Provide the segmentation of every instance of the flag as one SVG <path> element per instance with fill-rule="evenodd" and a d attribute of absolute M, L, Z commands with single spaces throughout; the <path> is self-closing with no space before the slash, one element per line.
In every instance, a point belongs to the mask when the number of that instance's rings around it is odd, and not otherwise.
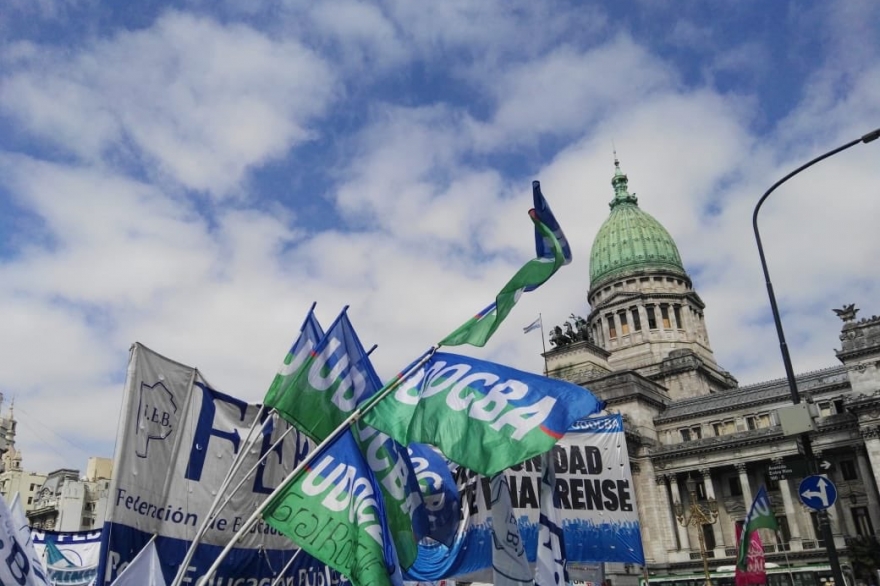
<path fill-rule="evenodd" d="M 536 235 L 536 258 L 529 261 L 513 276 L 497 295 L 495 301 L 463 324 L 440 342 L 440 346 L 453 346 L 467 344 L 480 347 L 484 346 L 510 312 L 524 291 L 532 291 L 548 280 L 567 260 L 560 242 L 549 227 L 541 220 L 540 215 L 555 222 L 548 206 L 544 201 L 545 207 L 540 213 L 536 208 L 529 211 L 529 215 L 535 227 Z M 539 182 L 533 182 L 533 194 L 540 194 Z M 569 250 L 568 259 L 572 258 Z"/>
<path fill-rule="evenodd" d="M 380 485 L 359 449 L 350 430 L 341 435 L 308 466 L 305 473 L 293 479 L 269 504 L 262 514 L 266 523 L 288 537 L 309 554 L 348 577 L 354 586 L 382 585 L 402 586 L 402 576 L 388 523 Z"/>
<path fill-rule="evenodd" d="M 288 354 L 282 367 L 286 372 L 277 374 L 264 399 L 264 404 L 274 409 L 287 420 L 315 441 L 320 442 L 330 435 L 355 408 L 358 401 L 367 390 L 366 382 L 368 361 L 364 350 L 347 316 L 347 306 L 341 312 L 325 335 L 314 341 L 312 337 L 322 331 L 311 313 L 305 323 L 309 324 Z"/>
<path fill-rule="evenodd" d="M 0 584 L 24 586 L 48 586 L 46 573 L 35 550 L 29 528 L 26 522 L 22 525 L 21 518 L 13 513 L 7 505 L 4 498 L 0 498 L 0 556 L 4 560 L 0 565 Z"/>
<path fill-rule="evenodd" d="M 438 352 L 410 375 L 392 393 L 364 415 L 364 420 L 370 425 L 388 434 L 401 444 L 426 443 L 438 447 L 448 459 L 486 476 L 493 476 L 503 470 L 551 449 L 573 422 L 600 410 L 600 402 L 586 389 L 565 381 L 553 379 L 465 356 Z"/>
<path fill-rule="evenodd" d="M 765 557 L 762 542 L 758 531 L 752 532 L 747 555 L 747 566 L 745 570 L 742 570 L 738 567 L 735 568 L 735 586 L 754 586 L 767 584 Z M 737 544 L 742 537 L 744 521 L 737 521 L 735 528 Z"/>
<path fill-rule="evenodd" d="M 111 586 L 166 586 L 155 544 L 155 540 L 152 540 L 143 548 L 117 577 Z"/>
<path fill-rule="evenodd" d="M 316 441 L 320 442 L 336 430 L 363 401 L 375 395 L 382 385 L 347 315 L 345 308 L 320 340 L 313 344 L 311 337 L 304 343 L 305 337 L 319 334 L 322 330 L 310 312 L 301 336 L 293 348 L 312 349 L 307 357 L 301 359 L 302 353 L 292 349 L 284 365 L 300 364 L 296 371 L 286 375 L 277 375 L 266 397 L 265 403 L 276 410 L 281 416 Z M 376 477 L 389 519 L 390 534 L 393 538 L 401 564 L 409 568 L 417 554 L 417 540 L 429 535 L 427 511 L 422 501 L 417 478 L 405 448 L 385 434 L 359 421 L 351 427 L 352 437 L 366 457 L 365 461 Z"/>
<path fill-rule="evenodd" d="M 560 499 L 555 489 L 556 481 L 553 451 L 542 454 L 541 469 L 539 531 L 537 549 L 537 559 L 535 579 L 536 586 L 565 586 L 568 582 L 565 566 L 566 562 L 565 545 L 563 531 Z"/>
<path fill-rule="evenodd" d="M 746 571 L 748 567 L 748 553 L 751 540 L 751 535 L 759 529 L 763 528 L 778 531 L 778 524 L 770 503 L 765 487 L 761 486 L 754 500 L 748 515 L 744 522 L 743 533 L 739 543 L 736 567 L 741 571 Z"/>
<path fill-rule="evenodd" d="M 572 260 L 572 255 L 570 245 L 541 191 L 539 181 L 533 181 L 533 203 L 536 216 L 553 234 L 560 246 L 564 259 L 563 264 L 569 264 Z M 535 229 L 536 253 L 537 257 L 553 262 L 555 258 L 554 244 L 551 240 Z"/>
<path fill-rule="evenodd" d="M 541 327 L 542 323 L 541 317 L 540 317 L 527 326 L 523 328 L 523 333 L 528 333 L 532 331 Z"/>
<path fill-rule="evenodd" d="M 512 507 L 509 484 L 506 473 L 502 472 L 491 478 L 492 552 L 493 580 L 494 586 L 511 586 L 532 585 L 534 582 L 525 553 L 524 544 L 520 534 L 518 522 Z"/>
<path fill-rule="evenodd" d="M 448 462 L 436 448 L 424 444 L 414 443 L 408 446 L 410 456 L 419 484 L 428 519 L 428 536 L 434 540 L 447 546 L 452 545 L 460 523 L 460 497 L 458 488 L 450 470 Z"/>

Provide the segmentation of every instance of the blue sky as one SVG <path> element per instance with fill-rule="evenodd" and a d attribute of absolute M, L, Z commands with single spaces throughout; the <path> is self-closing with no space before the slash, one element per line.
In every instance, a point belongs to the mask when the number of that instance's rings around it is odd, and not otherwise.
<path fill-rule="evenodd" d="M 485 304 L 532 253 L 530 180 L 538 179 L 571 241 L 575 260 L 542 288 L 524 298 L 489 346 L 473 354 L 540 372 L 540 337 L 520 330 L 541 312 L 548 328 L 573 314 L 586 315 L 590 244 L 609 211 L 614 144 L 640 204 L 671 231 L 702 299 L 715 358 L 744 384 L 783 376 L 751 228 L 751 212 L 759 196 L 775 181 L 808 159 L 880 126 L 880 5 L 870 0 L 823 2 L 696 1 L 560 2 L 257 1 L 246 3 L 205 1 L 114 3 L 91 0 L 9 0 L 0 16 L 0 392 L 14 403 L 26 469 L 84 466 L 88 455 L 111 455 L 128 347 L 135 341 L 201 370 L 212 384 L 234 395 L 259 401 L 312 300 L 327 325 L 345 303 L 365 345 L 379 344 L 372 356 L 382 376 L 390 375 Z M 840 323 L 830 309 L 855 301 L 864 314 L 878 313 L 880 142 L 852 148 L 785 185 L 764 208 L 760 224 L 797 371 L 833 366 Z"/>

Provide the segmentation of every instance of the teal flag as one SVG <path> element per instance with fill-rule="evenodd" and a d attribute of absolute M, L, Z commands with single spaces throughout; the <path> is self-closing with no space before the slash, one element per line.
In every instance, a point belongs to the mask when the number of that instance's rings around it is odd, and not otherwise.
<path fill-rule="evenodd" d="M 571 383 L 464 356 L 439 352 L 410 375 L 387 397 L 363 416 L 366 423 L 386 433 L 402 444 L 423 443 L 436 446 L 450 460 L 486 476 L 490 476 L 549 450 L 577 419 L 593 414 L 601 409 L 601 402 L 587 390 Z"/>
<path fill-rule="evenodd" d="M 572 258 L 570 245 L 541 191 L 539 181 L 533 181 L 533 206 L 529 213 L 535 227 L 536 258 L 525 264 L 501 290 L 493 303 L 477 314 L 440 342 L 440 346 L 453 346 L 467 344 L 482 347 L 494 333 L 513 308 L 522 293 L 532 291 L 548 280 L 562 265 L 570 263 Z"/>
<path fill-rule="evenodd" d="M 300 369 L 319 343 L 324 337 L 324 332 L 314 313 L 315 304 L 313 304 L 301 328 L 300 333 L 283 360 L 264 399 L 264 403 L 267 407 L 274 408 L 282 404 L 281 397 L 291 386 L 299 373 Z"/>
<path fill-rule="evenodd" d="M 316 344 L 310 339 L 322 330 L 310 314 L 299 340 L 289 352 L 264 401 L 266 405 L 275 409 L 281 416 L 318 443 L 329 437 L 362 402 L 375 395 L 382 385 L 344 309 L 334 323 Z M 417 554 L 417 540 L 430 535 L 428 513 L 421 496 L 417 477 L 406 449 L 384 434 L 358 420 L 350 429 L 355 442 L 367 457 L 366 462 L 377 480 L 384 503 L 390 529 L 401 565 L 408 567 L 413 563 Z"/>
<path fill-rule="evenodd" d="M 362 456 L 350 431 L 346 431 L 326 450 L 314 460 L 305 473 L 292 480 L 270 503 L 263 513 L 265 522 L 294 541 L 300 548 L 345 576 L 356 586 L 402 586 L 402 575 L 388 524 L 379 483 Z"/>
<path fill-rule="evenodd" d="M 551 230 L 539 220 L 533 208 L 529 213 L 537 231 L 541 234 L 543 241 L 552 242 L 553 260 L 541 257 L 530 260 L 516 273 L 497 295 L 495 302 L 463 324 L 440 342 L 440 346 L 453 346 L 467 344 L 479 347 L 484 346 L 513 308 L 523 291 L 531 291 L 543 284 L 566 262 L 559 242 Z"/>
<path fill-rule="evenodd" d="M 778 531 L 779 527 L 771 506 L 765 487 L 761 486 L 754 500 L 749 513 L 744 522 L 743 526 L 743 530 L 738 548 L 738 552 L 736 565 L 739 570 L 743 571 L 747 571 L 747 557 L 752 534 L 757 530 L 763 528 Z"/>

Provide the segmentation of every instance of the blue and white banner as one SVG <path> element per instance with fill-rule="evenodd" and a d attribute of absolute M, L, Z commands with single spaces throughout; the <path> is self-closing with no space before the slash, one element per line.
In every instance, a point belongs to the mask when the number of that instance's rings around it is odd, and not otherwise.
<path fill-rule="evenodd" d="M 567 563 L 614 562 L 645 564 L 637 509 L 621 415 L 580 419 L 569 430 L 553 449 L 555 472 L 555 491 L 559 505 Z M 462 503 L 462 522 L 453 545 L 448 547 L 439 544 L 421 545 L 417 564 L 408 571 L 408 579 L 426 581 L 452 577 L 477 581 L 491 581 L 492 553 L 490 480 L 460 467 L 456 472 Z M 529 563 L 535 564 L 537 556 L 540 508 L 539 489 L 541 474 L 539 456 L 507 471 L 512 501 Z"/>
<path fill-rule="evenodd" d="M 259 412 L 259 407 L 210 388 L 199 371 L 166 358 L 136 343 L 131 352 L 103 536 L 98 586 L 110 584 L 157 533 L 155 544 L 166 582 L 171 583 L 204 516 Z M 307 453 L 311 446 L 305 437 L 293 430 L 252 475 L 210 526 L 184 574 L 183 585 L 192 585 L 208 568 L 226 544 L 252 512 Z M 288 538 L 261 522 L 255 526 L 226 559 L 210 584 L 268 584 L 297 550 Z M 335 571 L 327 580 L 325 566 L 303 552 L 296 558 L 284 584 L 310 584 L 329 586 L 341 580 Z M 276 418 L 264 428 L 253 449 L 247 451 L 238 475 L 230 483 L 234 487 L 290 426 Z"/>
<path fill-rule="evenodd" d="M 34 530 L 32 534 L 36 552 L 46 568 L 49 583 L 54 586 L 67 585 L 90 584 L 95 580 L 99 563 L 102 531 L 59 532 L 47 530 Z"/>

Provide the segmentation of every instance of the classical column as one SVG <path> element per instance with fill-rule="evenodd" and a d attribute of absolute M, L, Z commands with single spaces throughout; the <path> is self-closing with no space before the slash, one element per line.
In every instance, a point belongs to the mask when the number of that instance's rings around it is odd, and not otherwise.
<path fill-rule="evenodd" d="M 677 540 L 676 521 L 674 515 L 673 509 L 670 498 L 666 474 L 656 474 L 655 481 L 657 492 L 657 504 L 662 511 L 665 507 L 665 521 L 667 525 L 667 531 L 661 533 Z M 670 549 L 678 549 L 678 544 L 674 543 Z"/>
<path fill-rule="evenodd" d="M 779 481 L 779 486 L 783 501 L 785 514 L 788 524 L 791 541 L 800 542 L 801 538 L 800 528 L 792 494 L 790 480 L 788 479 L 783 479 Z M 782 458 L 777 458 L 773 461 L 779 460 L 781 462 Z"/>
<path fill-rule="evenodd" d="M 691 551 L 689 550 L 691 549 L 687 527 L 683 527 L 676 519 L 676 526 L 679 538 L 680 549 Z M 673 502 L 679 502 L 686 510 L 686 505 L 682 499 L 681 492 L 678 485 L 676 475 L 673 474 L 669 475 L 670 486 Z"/>
<path fill-rule="evenodd" d="M 872 468 L 875 485 L 880 489 L 880 426 L 874 424 L 874 426 L 862 428 L 861 433 L 863 437 L 868 459 Z"/>
<path fill-rule="evenodd" d="M 750 511 L 753 501 L 753 495 L 750 486 L 746 463 L 742 462 L 734 464 L 739 476 L 739 478 L 745 504 L 745 511 Z"/>
<path fill-rule="evenodd" d="M 702 474 L 707 499 L 718 501 L 715 495 L 714 485 L 711 476 L 711 468 L 703 468 L 698 471 Z M 725 548 L 724 539 L 724 532 L 719 526 L 719 530 L 715 532 L 716 538 L 716 548 Z"/>
<path fill-rule="evenodd" d="M 859 470 L 859 475 L 863 483 L 865 489 L 867 501 L 867 509 L 872 526 L 876 531 L 880 530 L 880 507 L 877 491 L 870 465 L 867 458 L 867 451 L 864 445 L 856 445 L 857 463 Z"/>

